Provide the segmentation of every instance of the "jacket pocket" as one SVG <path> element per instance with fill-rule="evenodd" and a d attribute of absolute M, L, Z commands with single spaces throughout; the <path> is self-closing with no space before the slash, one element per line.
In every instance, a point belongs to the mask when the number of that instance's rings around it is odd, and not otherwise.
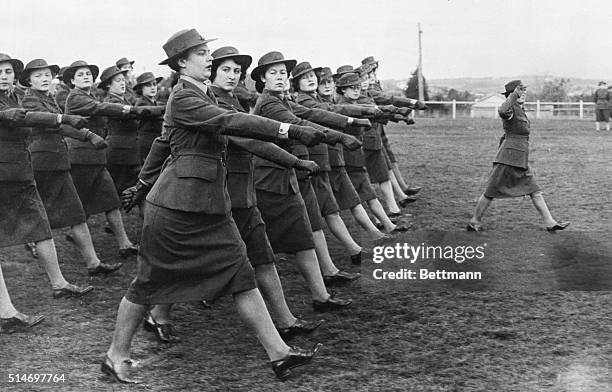
<path fill-rule="evenodd" d="M 214 182 L 217 179 L 219 160 L 211 157 L 196 155 L 183 155 L 178 157 L 175 166 L 176 173 L 178 178 L 196 178 L 205 180 L 210 182 Z"/>

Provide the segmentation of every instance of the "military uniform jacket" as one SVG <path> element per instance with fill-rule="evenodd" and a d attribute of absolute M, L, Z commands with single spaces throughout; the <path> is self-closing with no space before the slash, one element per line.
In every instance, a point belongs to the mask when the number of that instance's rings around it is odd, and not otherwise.
<path fill-rule="evenodd" d="M 373 127 L 364 132 L 357 138 L 363 143 L 361 148 L 351 151 L 344 149 L 343 152 L 346 167 L 350 167 L 361 168 L 365 167 L 366 163 L 363 149 L 364 150 L 366 146 L 366 140 L 369 147 L 375 146 L 375 142 L 377 133 L 376 129 Z M 338 96 L 338 104 L 354 104 L 355 102 L 346 98 L 343 96 Z"/>
<path fill-rule="evenodd" d="M 121 117 L 111 117 L 107 118 L 107 134 L 106 139 L 108 144 L 107 157 L 107 163 L 118 165 L 138 165 L 140 162 L 138 153 L 137 136 L 138 120 L 131 116 L 123 116 Z M 130 104 L 126 97 L 117 95 L 109 92 L 108 96 L 105 98 L 104 102 L 125 106 Z"/>
<path fill-rule="evenodd" d="M 29 112 L 22 123 L 16 124 L 9 122 L 0 121 L 0 182 L 20 182 L 33 181 L 33 170 L 30 158 L 30 154 L 27 148 L 27 141 L 31 131 L 30 126 L 52 127 L 57 125 L 57 116 L 52 114 L 45 113 Z M 0 111 L 16 108 L 20 108 L 19 96 L 14 92 L 8 94 L 0 93 Z"/>
<path fill-rule="evenodd" d="M 124 117 L 123 105 L 112 103 L 101 102 L 94 97 L 91 93 L 74 87 L 69 94 L 66 101 L 65 114 L 75 114 L 89 117 L 88 122 L 88 129 L 102 137 L 106 137 L 106 116 L 113 117 Z M 96 150 L 92 144 L 87 141 L 80 141 L 73 139 L 68 139 L 71 164 L 88 165 L 106 165 L 106 153 L 105 149 Z"/>
<path fill-rule="evenodd" d="M 596 109 L 599 110 L 609 109 L 610 101 L 610 93 L 608 89 L 606 88 L 599 88 L 595 91 L 594 96 L 594 100 L 596 104 Z"/>
<path fill-rule="evenodd" d="M 64 82 L 60 82 L 57 86 L 55 92 L 55 96 L 54 98 L 56 103 L 59 108 L 63 111 L 65 107 L 66 100 L 71 90 Z"/>
<path fill-rule="evenodd" d="M 505 134 L 494 161 L 494 163 L 500 163 L 524 169 L 528 169 L 528 155 L 529 145 L 530 123 L 522 106 L 516 102 L 518 96 L 513 91 L 499 109 L 499 114 L 502 119 Z"/>
<path fill-rule="evenodd" d="M 159 116 L 157 117 L 153 117 L 143 118 L 138 121 L 137 131 L 137 135 L 144 134 L 159 136 L 161 135 L 163 119 L 163 116 Z M 139 97 L 136 101 L 135 106 L 158 106 L 158 103 L 152 100 L 147 97 Z"/>
<path fill-rule="evenodd" d="M 202 84 L 182 76 L 171 92 L 164 117 L 164 137 L 166 133 L 170 144 L 171 156 L 147 197 L 148 201 L 156 205 L 175 210 L 212 214 L 229 214 L 231 207 L 226 181 L 227 177 L 225 156 L 228 139 L 227 135 L 250 137 L 271 141 L 277 140 L 280 123 L 259 117 L 220 108 L 213 93 Z M 157 157 L 156 142 L 152 150 L 153 156 L 147 157 L 146 165 Z"/>

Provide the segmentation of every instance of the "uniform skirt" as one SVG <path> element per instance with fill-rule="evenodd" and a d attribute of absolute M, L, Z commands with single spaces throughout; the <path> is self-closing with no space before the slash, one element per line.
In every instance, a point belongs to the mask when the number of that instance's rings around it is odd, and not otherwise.
<path fill-rule="evenodd" d="M 46 211 L 51 229 L 55 229 L 74 226 L 86 221 L 86 216 L 76 189 L 69 171 L 34 171 L 34 175 L 38 191 Z"/>
<path fill-rule="evenodd" d="M 389 174 L 387 164 L 382 150 L 364 150 L 364 152 L 366 163 L 366 169 L 372 183 L 380 183 L 385 182 L 389 180 Z"/>
<path fill-rule="evenodd" d="M 316 175 L 311 177 L 311 183 L 316 196 L 320 211 L 322 216 L 327 216 L 339 212 L 340 209 L 334 195 L 330 182 L 329 173 L 323 170 Z"/>
<path fill-rule="evenodd" d="M 202 300 L 211 301 L 224 294 L 232 294 L 256 288 L 254 272 L 247 258 L 246 247 L 232 217 L 174 210 L 147 203 L 145 210 L 140 249 L 138 257 L 137 274 L 127 291 L 126 298 L 133 303 L 145 305 L 195 301 Z"/>
<path fill-rule="evenodd" d="M 140 159 L 141 164 L 143 164 L 151 148 L 153 142 L 159 135 L 151 133 L 139 133 L 138 136 L 138 148 Z"/>
<path fill-rule="evenodd" d="M 540 187 L 536 183 L 533 173 L 530 169 L 524 169 L 499 163 L 495 163 L 488 179 L 486 189 L 484 195 L 489 198 L 505 198 L 518 197 L 531 194 L 535 192 L 540 191 Z"/>
<path fill-rule="evenodd" d="M 307 214 L 310 221 L 311 227 L 313 232 L 316 231 L 321 230 L 325 227 L 325 223 L 321 215 L 321 211 L 318 202 L 317 197 L 312 186 L 310 179 L 306 179 L 304 180 L 298 180 L 299 188 L 303 199 L 306 206 Z"/>
<path fill-rule="evenodd" d="M 257 189 L 257 201 L 259 209 L 266 226 L 266 232 L 271 245 L 275 253 L 293 253 L 314 248 L 313 232 L 301 194 L 293 194 L 283 195 L 269 192 Z"/>
<path fill-rule="evenodd" d="M 370 181 L 367 173 L 364 168 L 347 168 L 347 172 L 354 188 L 357 192 L 361 201 L 366 202 L 377 198 L 375 191 Z"/>
<path fill-rule="evenodd" d="M 239 231 L 240 235 L 246 246 L 247 255 L 252 266 L 274 263 L 276 260 L 273 250 L 266 234 L 266 226 L 257 207 L 241 208 L 232 209 L 232 216 Z"/>
<path fill-rule="evenodd" d="M 85 212 L 87 216 L 118 209 L 121 205 L 119 198 L 112 179 L 105 166 L 101 165 L 76 165 L 72 164 L 70 171 L 74 184 Z"/>
<path fill-rule="evenodd" d="M 138 181 L 138 177 L 140 170 L 140 165 L 127 165 L 107 164 L 107 169 L 110 175 L 113 180 L 117 193 L 120 194 L 126 189 L 135 185 Z"/>
<path fill-rule="evenodd" d="M 595 110 L 596 114 L 596 121 L 599 122 L 608 122 L 610 119 L 610 109 L 597 109 Z"/>
<path fill-rule="evenodd" d="M 19 245 L 30 242 L 37 242 L 52 238 L 51 231 L 45 209 L 33 180 L 28 182 L 0 182 L 0 248 L 15 245 Z"/>
<path fill-rule="evenodd" d="M 329 176 L 331 187 L 340 210 L 344 210 L 351 209 L 360 204 L 361 204 L 361 200 L 350 179 L 345 167 L 332 167 Z"/>

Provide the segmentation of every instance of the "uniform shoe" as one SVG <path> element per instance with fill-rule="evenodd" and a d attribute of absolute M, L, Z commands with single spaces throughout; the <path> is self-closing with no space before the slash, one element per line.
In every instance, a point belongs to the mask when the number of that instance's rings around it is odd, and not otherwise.
<path fill-rule="evenodd" d="M 139 250 L 139 245 L 137 244 L 133 244 L 129 246 L 124 248 L 120 248 L 119 250 L 119 254 L 121 258 L 125 259 L 131 256 L 136 255 L 138 254 Z"/>
<path fill-rule="evenodd" d="M 310 349 L 304 349 L 297 347 L 291 347 L 287 356 L 282 359 L 271 362 L 272 369 L 279 380 L 286 380 L 291 374 L 291 370 L 297 367 L 307 364 L 315 356 L 322 346 L 322 344 L 318 343 Z"/>
<path fill-rule="evenodd" d="M 286 341 L 296 336 L 310 333 L 317 329 L 321 325 L 323 321 L 321 320 L 309 321 L 302 319 L 298 318 L 294 324 L 288 327 L 284 328 L 277 328 L 279 335 Z"/>
<path fill-rule="evenodd" d="M 39 255 L 38 254 L 35 244 L 36 243 L 26 243 L 25 245 L 24 243 L 24 248 L 30 253 L 32 257 L 37 259 Z"/>
<path fill-rule="evenodd" d="M 472 222 L 469 222 L 466 227 L 466 230 L 470 232 L 482 232 L 483 230 L 481 225 L 480 224 L 476 224 Z"/>
<path fill-rule="evenodd" d="M 409 204 L 414 202 L 417 201 L 417 198 L 412 197 L 408 197 L 399 201 L 398 203 L 400 207 L 404 208 Z"/>
<path fill-rule="evenodd" d="M 361 251 L 358 253 L 350 256 L 351 264 L 356 265 L 361 265 L 362 261 L 362 257 L 363 251 Z"/>
<path fill-rule="evenodd" d="M 129 359 L 123 360 L 118 364 L 113 362 L 107 355 L 101 364 L 101 371 L 106 374 L 109 375 L 117 382 L 128 384 L 137 384 L 142 383 L 142 380 L 138 378 L 134 378 L 129 375 L 133 367 L 133 362 Z"/>
<path fill-rule="evenodd" d="M 19 313 L 11 318 L 6 319 L 2 319 L 2 329 L 3 333 L 9 333 L 22 332 L 27 330 L 43 321 L 46 317 L 42 315 L 36 315 L 30 316 L 23 314 Z"/>
<path fill-rule="evenodd" d="M 81 297 L 87 294 L 93 290 L 93 286 L 80 287 L 76 285 L 72 284 L 67 284 L 65 287 L 57 289 L 53 289 L 53 298 L 74 297 Z"/>
<path fill-rule="evenodd" d="M 92 268 L 88 268 L 88 272 L 89 276 L 94 276 L 102 274 L 106 275 L 116 271 L 117 270 L 122 267 L 123 263 L 115 263 L 109 264 L 101 262 L 97 265 L 97 266 Z"/>
<path fill-rule="evenodd" d="M 334 275 L 323 275 L 323 278 L 325 285 L 329 286 L 346 283 L 353 281 L 361 277 L 361 273 L 352 273 L 340 270 Z"/>
<path fill-rule="evenodd" d="M 154 333 L 160 342 L 165 343 L 176 343 L 181 341 L 180 337 L 176 335 L 176 332 L 171 323 L 167 323 L 163 324 L 157 322 L 149 313 L 145 318 L 143 322 L 143 326 L 145 330 L 149 331 Z"/>
<path fill-rule="evenodd" d="M 398 213 L 391 213 L 387 214 L 387 215 L 392 222 L 395 223 L 400 219 L 401 219 L 403 215 L 402 214 L 401 212 L 396 212 Z"/>
<path fill-rule="evenodd" d="M 553 233 L 556 231 L 564 230 L 566 228 L 570 225 L 570 222 L 568 221 L 562 221 L 550 227 L 548 227 L 545 229 L 549 232 Z"/>
<path fill-rule="evenodd" d="M 422 190 L 422 187 L 408 187 L 401 190 L 408 196 L 414 195 L 418 193 Z"/>
<path fill-rule="evenodd" d="M 313 302 L 313 307 L 314 311 L 320 312 L 324 312 L 342 309 L 348 307 L 352 303 L 352 299 L 346 299 L 346 300 L 334 297 L 335 296 L 330 296 L 327 301 L 323 302 L 315 300 Z"/>
<path fill-rule="evenodd" d="M 396 225 L 395 229 L 394 229 L 387 234 L 395 234 L 405 232 L 409 230 L 409 227 L 405 225 Z"/>

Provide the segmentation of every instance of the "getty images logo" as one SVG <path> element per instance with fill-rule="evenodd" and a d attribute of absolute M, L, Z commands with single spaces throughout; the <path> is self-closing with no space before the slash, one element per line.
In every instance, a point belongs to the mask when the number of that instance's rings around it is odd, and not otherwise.
<path fill-rule="evenodd" d="M 434 246 L 423 243 L 417 246 L 410 245 L 407 243 L 398 243 L 394 246 L 377 246 L 373 248 L 373 262 L 378 264 L 388 259 L 402 259 L 414 263 L 419 260 L 451 260 L 457 263 L 461 263 L 471 260 L 482 260 L 485 256 L 484 251 L 487 245 L 486 243 L 478 246 L 446 246 L 438 245 Z"/>

